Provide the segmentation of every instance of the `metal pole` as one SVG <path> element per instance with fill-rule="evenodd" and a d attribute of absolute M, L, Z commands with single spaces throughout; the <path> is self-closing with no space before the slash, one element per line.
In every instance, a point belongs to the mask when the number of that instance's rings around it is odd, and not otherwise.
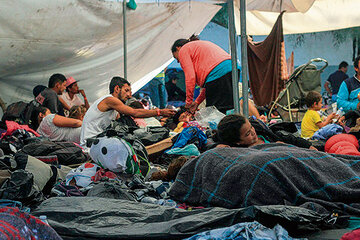
<path fill-rule="evenodd" d="M 6 110 L 6 104 L 5 103 L 1 98 L 0 96 L 0 107 L 2 110 L 4 114 Z"/>
<path fill-rule="evenodd" d="M 248 67 L 247 52 L 247 45 L 246 24 L 246 4 L 245 0 L 240 0 L 240 14 L 241 34 L 241 56 L 242 76 L 242 85 L 243 105 L 243 114 L 246 118 L 247 117 L 249 116 L 248 97 L 248 88 L 249 90 L 248 83 L 248 70 L 247 65 Z"/>
<path fill-rule="evenodd" d="M 127 38 L 126 21 L 126 0 L 123 0 L 123 46 L 124 54 L 123 52 L 124 58 L 124 78 L 127 79 Z"/>
<path fill-rule="evenodd" d="M 235 22 L 234 17 L 234 5 L 233 0 L 228 0 L 228 6 L 229 26 L 229 32 L 230 48 L 231 52 L 232 72 L 232 79 L 233 93 L 234 109 L 235 113 L 240 113 L 239 96 L 239 85 L 238 80 L 237 59 L 236 38 Z"/>

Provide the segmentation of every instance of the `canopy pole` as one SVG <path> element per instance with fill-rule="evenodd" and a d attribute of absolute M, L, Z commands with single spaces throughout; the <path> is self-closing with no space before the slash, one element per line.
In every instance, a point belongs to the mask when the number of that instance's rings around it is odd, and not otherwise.
<path fill-rule="evenodd" d="M 0 106 L 4 114 L 6 110 L 6 105 L 4 101 L 3 101 L 1 97 L 0 98 Z"/>
<path fill-rule="evenodd" d="M 228 6 L 229 26 L 229 32 L 230 48 L 231 52 L 232 72 L 232 81 L 233 91 L 234 111 L 236 113 L 240 113 L 239 96 L 239 85 L 238 80 L 237 59 L 236 38 L 235 22 L 234 17 L 234 5 L 233 0 L 228 0 Z"/>
<path fill-rule="evenodd" d="M 240 0 L 240 14 L 241 36 L 241 52 L 242 80 L 242 85 L 243 107 L 243 115 L 247 118 L 249 117 L 248 96 L 248 70 L 247 65 L 248 67 L 247 50 L 247 44 L 246 23 L 246 4 L 245 0 Z"/>
<path fill-rule="evenodd" d="M 127 79 L 127 40 L 126 19 L 126 0 L 123 0 L 123 48 L 124 68 L 124 78 Z"/>

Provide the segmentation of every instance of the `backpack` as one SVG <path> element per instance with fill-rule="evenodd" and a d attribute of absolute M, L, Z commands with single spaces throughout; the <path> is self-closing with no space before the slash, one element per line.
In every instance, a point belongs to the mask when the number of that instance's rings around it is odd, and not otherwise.
<path fill-rule="evenodd" d="M 148 155 L 146 148 L 142 143 L 140 140 L 136 139 L 131 143 L 131 145 L 138 159 L 140 168 L 141 174 L 143 177 L 146 177 L 150 171 L 150 165 Z"/>
<path fill-rule="evenodd" d="M 44 140 L 44 141 L 35 142 L 25 145 L 22 150 L 25 153 L 35 157 L 38 156 L 52 156 L 56 155 L 58 159 L 59 164 L 64 165 L 69 165 L 83 163 L 88 160 L 88 156 L 83 152 L 81 147 L 80 147 L 74 143 L 70 142 L 53 142 Z"/>
<path fill-rule="evenodd" d="M 34 100 L 29 103 L 28 103 L 21 101 L 10 104 L 5 111 L 3 115 L 2 120 L 4 123 L 6 120 L 10 121 L 14 121 L 20 124 L 24 124 L 28 125 L 30 122 L 31 117 L 32 113 L 36 107 L 40 106 L 41 105 Z"/>
<path fill-rule="evenodd" d="M 140 139 L 138 139 L 134 137 L 128 138 L 129 135 L 125 136 L 118 136 L 116 131 L 111 130 L 107 130 L 109 131 L 106 131 L 96 138 L 90 139 L 92 140 L 87 142 L 91 144 L 91 145 L 87 147 L 91 147 L 91 146 L 96 140 L 106 136 L 106 137 L 110 138 L 114 137 L 115 138 L 122 139 L 129 143 L 132 149 L 135 153 L 137 157 L 137 159 L 139 163 L 141 174 L 142 176 L 146 177 L 150 170 L 150 166 L 148 154 L 145 146 Z"/>
<path fill-rule="evenodd" d="M 138 139 L 146 146 L 154 144 L 164 139 L 169 137 L 169 130 L 164 127 L 152 127 L 140 128 L 129 123 L 134 120 L 127 118 L 123 117 L 121 121 L 117 120 L 112 121 L 109 127 L 102 133 L 97 136 L 98 137 L 108 136 L 108 137 L 112 136 L 116 136 L 124 139 L 130 143 L 136 139 Z M 125 122 L 125 118 L 126 120 L 128 122 Z"/>
<path fill-rule="evenodd" d="M 5 120 L 18 122 L 20 124 L 27 124 L 23 121 L 25 120 L 25 115 L 24 115 L 29 104 L 22 101 L 21 101 L 10 104 L 8 107 L 7 107 L 1 120 L 5 122 Z"/>
<path fill-rule="evenodd" d="M 139 174 L 140 172 L 139 164 L 137 156 L 132 146 L 126 141 L 120 138 L 116 137 L 109 138 L 105 137 L 96 139 L 93 143 L 90 150 L 90 155 L 93 161 L 101 167 L 105 169 L 108 169 L 113 172 L 124 172 L 128 174 Z"/>

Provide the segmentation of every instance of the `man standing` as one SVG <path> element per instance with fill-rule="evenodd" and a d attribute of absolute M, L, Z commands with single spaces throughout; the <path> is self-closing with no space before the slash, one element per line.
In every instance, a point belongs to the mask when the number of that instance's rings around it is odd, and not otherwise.
<path fill-rule="evenodd" d="M 348 69 L 348 63 L 344 61 L 342 61 L 339 65 L 338 70 L 331 74 L 328 78 L 324 86 L 325 88 L 332 100 L 332 102 L 336 102 L 337 98 L 337 96 L 341 83 L 346 79 L 350 77 L 346 74 L 346 73 Z M 330 90 L 329 83 L 331 87 L 331 89 Z"/>
<path fill-rule="evenodd" d="M 131 90 L 130 83 L 126 79 L 119 77 L 113 77 L 111 81 L 109 86 L 110 94 L 104 96 L 95 101 L 86 113 L 82 124 L 80 140 L 80 144 L 84 147 L 86 147 L 86 140 L 90 138 L 95 137 L 102 132 L 110 125 L 111 121 L 124 115 L 128 115 L 137 118 L 142 118 L 158 116 L 162 115 L 165 116 L 172 116 L 177 112 L 170 109 L 156 109 L 152 110 L 140 109 L 134 109 L 124 104 L 127 100 L 131 98 Z"/>
<path fill-rule="evenodd" d="M 73 77 L 69 77 L 66 81 L 66 92 L 65 92 L 60 96 L 60 100 L 62 100 L 66 105 L 63 106 L 69 111 L 71 107 L 84 105 L 87 110 L 90 107 L 85 93 L 84 90 L 78 88 L 77 82 Z M 82 98 L 80 96 L 81 94 Z"/>
<path fill-rule="evenodd" d="M 64 75 L 57 73 L 58 74 L 53 74 L 49 79 L 48 86 L 49 87 L 44 90 L 36 97 L 36 101 L 43 106 L 48 108 L 51 112 L 51 113 L 58 114 L 64 116 L 64 111 L 63 106 L 59 99 L 58 95 L 61 95 L 62 93 L 65 89 L 66 79 Z"/>
<path fill-rule="evenodd" d="M 360 59 L 360 54 L 354 61 L 354 66 L 355 72 L 356 72 L 354 76 L 345 80 L 340 86 L 339 91 L 337 95 L 337 104 L 338 108 L 342 107 L 345 112 L 347 112 L 351 110 L 360 110 L 360 67 L 359 63 Z"/>

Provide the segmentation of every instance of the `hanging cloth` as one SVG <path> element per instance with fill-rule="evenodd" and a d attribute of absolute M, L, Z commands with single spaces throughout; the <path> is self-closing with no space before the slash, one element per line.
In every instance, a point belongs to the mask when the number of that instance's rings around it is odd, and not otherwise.
<path fill-rule="evenodd" d="M 259 106 L 263 106 L 268 104 L 272 101 L 275 100 L 279 93 L 284 87 L 284 82 L 281 78 L 281 51 L 283 39 L 283 34 L 282 19 L 283 11 L 279 16 L 270 34 L 264 41 L 255 43 L 248 40 L 247 49 L 249 72 L 249 81 L 255 104 Z"/>

